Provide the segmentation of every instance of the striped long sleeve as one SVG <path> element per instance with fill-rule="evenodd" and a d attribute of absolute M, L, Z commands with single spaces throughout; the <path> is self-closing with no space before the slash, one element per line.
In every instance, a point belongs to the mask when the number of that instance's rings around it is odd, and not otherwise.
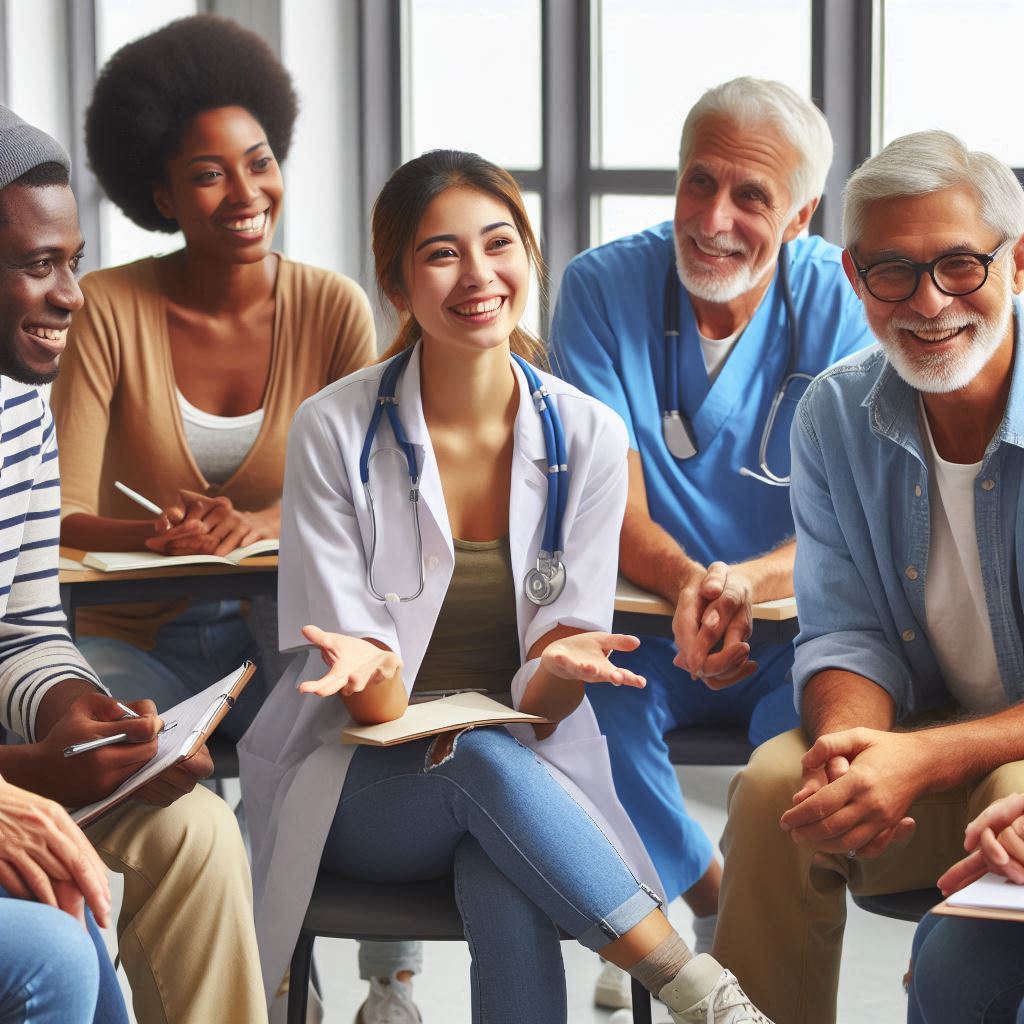
<path fill-rule="evenodd" d="M 35 388 L 0 376 L 0 724 L 31 742 L 35 741 L 34 719 L 44 695 L 56 684 L 69 679 L 86 680 L 106 692 L 70 639 L 59 597 L 58 568 L 60 513 L 60 484 L 55 430 L 49 410 Z"/>

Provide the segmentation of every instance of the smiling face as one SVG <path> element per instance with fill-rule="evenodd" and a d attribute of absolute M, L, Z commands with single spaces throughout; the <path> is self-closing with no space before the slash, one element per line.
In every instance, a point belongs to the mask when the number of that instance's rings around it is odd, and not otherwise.
<path fill-rule="evenodd" d="M 200 113 L 189 123 L 177 154 L 167 164 L 167 182 L 154 187 L 154 201 L 163 216 L 177 220 L 190 251 L 202 253 L 221 262 L 248 263 L 260 261 L 270 252 L 274 229 L 282 208 L 284 188 L 280 170 L 258 121 L 246 110 L 239 107 L 222 107 Z"/>
<path fill-rule="evenodd" d="M 708 302 L 727 303 L 752 290 L 774 270 L 781 245 L 801 232 L 813 208 L 793 214 L 790 182 L 800 159 L 796 149 L 767 127 L 741 128 L 725 118 L 715 116 L 704 119 L 696 129 L 693 150 L 680 174 L 673 225 L 679 277 L 690 294 Z"/>
<path fill-rule="evenodd" d="M 1014 280 L 1023 283 L 1021 248 L 1007 245 L 991 264 L 987 281 L 979 290 L 964 296 L 949 296 L 940 292 L 927 274 L 923 274 L 913 295 L 901 302 L 887 303 L 875 299 L 863 285 L 852 264 L 849 253 L 843 253 L 847 274 L 863 300 L 867 321 L 899 375 L 920 392 L 947 393 L 960 390 L 975 380 L 1002 346 L 1012 346 L 1012 295 Z M 928 194 L 881 200 L 868 207 L 855 253 L 857 264 L 863 268 L 887 258 L 902 258 L 925 263 L 950 252 L 990 253 L 1003 239 L 983 221 L 975 193 L 965 185 Z"/>
<path fill-rule="evenodd" d="M 530 270 L 526 248 L 514 224 L 512 214 L 503 201 L 485 192 L 466 187 L 451 187 L 433 199 L 424 212 L 405 263 L 403 292 L 391 298 L 400 309 L 410 312 L 420 326 L 426 344 L 442 344 L 475 351 L 507 344 L 526 307 Z"/>
<path fill-rule="evenodd" d="M 71 314 L 83 305 L 83 296 L 75 276 L 83 249 L 75 199 L 69 186 L 59 185 L 39 187 L 12 185 L 2 191 L 0 225 L 0 373 L 28 384 L 45 384 L 56 378 L 59 357 L 65 346 Z"/>

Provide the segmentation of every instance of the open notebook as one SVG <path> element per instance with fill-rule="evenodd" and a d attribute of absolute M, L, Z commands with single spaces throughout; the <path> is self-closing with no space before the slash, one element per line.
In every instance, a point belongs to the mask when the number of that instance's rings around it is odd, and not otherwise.
<path fill-rule="evenodd" d="M 266 555 L 277 555 L 279 546 L 279 539 L 265 539 L 237 549 L 225 556 L 203 555 L 168 556 L 153 552 L 88 552 L 81 563 L 86 567 L 111 572 L 161 568 L 172 566 L 211 564 L 238 565 L 246 559 Z"/>
<path fill-rule="evenodd" d="M 343 743 L 379 746 L 389 746 L 453 730 L 479 726 L 523 723 L 546 724 L 547 719 L 514 710 L 481 693 L 467 691 L 434 700 L 409 705 L 402 717 L 394 721 L 370 726 L 349 726 L 342 731 Z"/>
<path fill-rule="evenodd" d="M 96 820 L 167 769 L 197 753 L 233 705 L 255 671 L 255 664 L 247 661 L 239 668 L 199 693 L 160 715 L 164 723 L 164 731 L 159 735 L 157 752 L 151 760 L 104 799 L 71 812 L 73 820 L 83 827 Z"/>

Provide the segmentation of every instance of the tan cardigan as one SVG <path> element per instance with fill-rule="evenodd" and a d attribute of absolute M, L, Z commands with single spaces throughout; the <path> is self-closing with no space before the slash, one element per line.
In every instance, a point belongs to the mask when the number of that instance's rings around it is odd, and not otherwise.
<path fill-rule="evenodd" d="M 163 507 L 177 500 L 179 488 L 227 496 L 242 510 L 258 510 L 273 504 L 281 495 L 288 427 L 300 402 L 333 381 L 369 363 L 376 355 L 373 320 L 366 295 L 358 285 L 339 274 L 282 259 L 277 274 L 272 350 L 262 426 L 255 442 L 235 473 L 221 487 L 208 483 L 199 471 L 187 443 L 176 397 L 164 298 L 158 288 L 154 258 L 89 274 L 80 282 L 87 301 L 83 310 L 75 314 L 51 398 L 60 449 L 62 516 L 79 513 L 126 519 L 152 518 L 112 486 L 119 479 Z M 82 610 L 78 616 L 79 634 L 116 637 L 147 649 L 154 643 L 156 630 L 181 609 L 181 603 Z"/>

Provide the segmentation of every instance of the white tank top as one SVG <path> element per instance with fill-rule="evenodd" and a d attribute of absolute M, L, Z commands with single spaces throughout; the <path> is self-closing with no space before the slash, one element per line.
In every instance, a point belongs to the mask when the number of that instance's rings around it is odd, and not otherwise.
<path fill-rule="evenodd" d="M 195 408 L 177 388 L 176 392 L 187 442 L 197 465 L 206 480 L 214 484 L 221 484 L 228 480 L 239 467 L 255 441 L 263 421 L 264 412 L 262 408 L 241 416 L 231 417 L 218 416 Z"/>

